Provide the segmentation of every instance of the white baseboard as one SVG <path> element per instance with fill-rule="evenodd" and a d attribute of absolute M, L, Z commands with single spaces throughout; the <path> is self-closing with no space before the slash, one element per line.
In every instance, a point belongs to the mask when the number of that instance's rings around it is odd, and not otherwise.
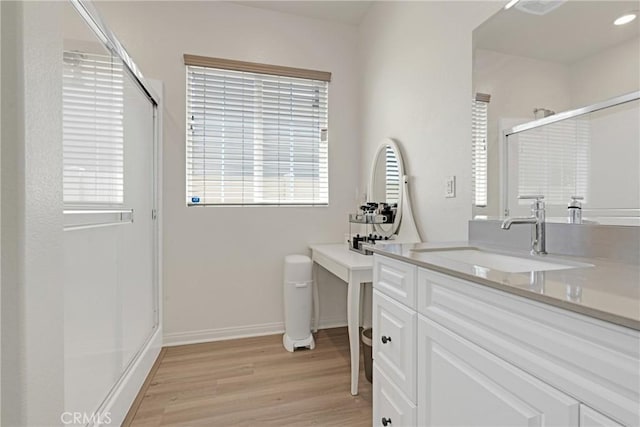
<path fill-rule="evenodd" d="M 318 324 L 318 329 L 328 329 L 340 327 L 346 327 L 347 325 L 347 319 L 344 317 L 335 317 L 337 318 L 320 319 L 319 326 Z"/>
<path fill-rule="evenodd" d="M 284 322 L 277 322 L 263 324 L 202 330 L 164 334 L 164 346 L 172 346 L 210 342 L 261 336 L 280 334 L 284 333 Z M 332 318 L 330 319 L 321 319 L 319 325 L 319 329 L 324 329 L 347 326 L 346 318 Z"/>
<path fill-rule="evenodd" d="M 122 425 L 123 421 L 155 362 L 162 347 L 162 330 L 158 329 L 151 337 L 144 348 L 118 383 L 99 410 L 99 414 L 109 414 L 109 426 Z"/>

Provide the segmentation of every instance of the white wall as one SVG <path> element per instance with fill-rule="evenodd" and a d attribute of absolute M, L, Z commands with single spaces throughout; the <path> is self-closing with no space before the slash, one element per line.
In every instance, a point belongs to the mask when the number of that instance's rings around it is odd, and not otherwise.
<path fill-rule="evenodd" d="M 60 78 L 62 70 L 60 58 L 61 40 L 57 6 L 53 3 L 27 2 L 19 4 L 2 2 L 2 53 L 3 57 L 2 84 L 3 141 L 2 150 L 2 305 L 2 371 L 2 425 L 58 425 L 63 407 L 63 314 L 64 310 L 62 268 L 62 198 L 61 91 Z"/>
<path fill-rule="evenodd" d="M 640 89 L 640 38 L 635 38 L 569 65 L 570 80 L 571 108 L 577 108 Z"/>
<path fill-rule="evenodd" d="M 467 222 L 471 217 L 471 126 L 472 68 L 472 30 L 500 8 L 504 2 L 469 2 L 432 1 L 426 2 L 375 2 L 360 27 L 362 91 L 361 102 L 363 151 L 361 177 L 366 182 L 375 151 L 383 138 L 392 137 L 400 143 L 405 155 L 405 166 L 412 177 L 415 220 L 428 241 L 467 240 Z M 444 198 L 445 180 L 448 175 L 456 175 L 457 197 L 448 200 Z"/>
<path fill-rule="evenodd" d="M 222 2 L 103 2 L 97 6 L 134 59 L 149 77 L 163 81 L 165 86 L 164 135 L 164 319 L 165 335 L 169 342 L 210 339 L 234 335 L 275 332 L 281 329 L 283 320 L 282 291 L 283 257 L 292 253 L 307 253 L 308 244 L 314 242 L 339 242 L 348 230 L 347 213 L 355 207 L 360 158 L 358 141 L 357 74 L 357 32 L 355 27 L 283 14 Z M 185 207 L 185 70 L 181 56 L 185 53 L 329 71 L 334 74 L 330 86 L 330 165 L 330 206 L 310 208 L 208 207 Z M 346 323 L 346 288 L 326 272 L 320 276 L 321 323 Z"/>
<path fill-rule="evenodd" d="M 502 139 L 499 130 L 499 120 L 505 118 L 522 118 L 534 121 L 534 108 L 545 108 L 558 112 L 568 110 L 571 105 L 569 82 L 569 69 L 567 65 L 506 54 L 484 49 L 476 49 L 474 53 L 473 74 L 473 91 L 490 94 L 491 98 L 488 111 L 488 203 L 486 208 L 473 208 L 474 214 L 496 216 L 500 215 L 499 208 L 500 191 L 499 178 L 499 145 Z"/>

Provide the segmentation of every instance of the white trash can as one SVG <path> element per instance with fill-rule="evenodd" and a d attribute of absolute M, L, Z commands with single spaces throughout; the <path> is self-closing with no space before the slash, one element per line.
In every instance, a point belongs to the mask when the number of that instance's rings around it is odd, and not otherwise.
<path fill-rule="evenodd" d="M 297 348 L 302 348 L 307 347 L 311 349 L 315 347 L 314 339 L 311 330 L 312 298 L 312 261 L 308 256 L 302 255 L 289 255 L 285 257 L 284 274 L 284 299 L 285 321 L 285 333 L 283 337 L 283 345 L 287 351 L 292 352 Z"/>

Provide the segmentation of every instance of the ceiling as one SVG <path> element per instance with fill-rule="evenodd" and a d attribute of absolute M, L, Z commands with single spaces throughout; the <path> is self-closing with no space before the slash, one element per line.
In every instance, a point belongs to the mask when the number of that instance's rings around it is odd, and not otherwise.
<path fill-rule="evenodd" d="M 360 23 L 373 1 L 352 1 L 327 0 L 323 1 L 233 1 L 231 2 L 247 6 L 275 11 L 300 16 L 343 23 L 353 25 L 357 25 Z"/>
<path fill-rule="evenodd" d="M 514 7 L 508 10 L 499 12 L 475 30 L 473 35 L 476 48 L 488 49 L 511 55 L 523 56 L 548 61 L 570 64 L 613 46 L 639 36 L 640 32 L 640 17 L 628 25 L 614 26 L 613 21 L 623 14 L 640 8 L 640 1 L 585 1 L 569 0 L 546 15 L 539 16 L 523 12 Z"/>

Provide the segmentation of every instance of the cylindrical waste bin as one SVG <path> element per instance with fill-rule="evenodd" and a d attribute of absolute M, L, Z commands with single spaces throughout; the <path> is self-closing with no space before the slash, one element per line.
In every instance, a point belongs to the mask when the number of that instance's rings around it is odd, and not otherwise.
<path fill-rule="evenodd" d="M 315 347 L 314 339 L 311 330 L 312 296 L 312 262 L 309 257 L 302 255 L 289 255 L 285 257 L 284 274 L 284 299 L 285 321 L 285 333 L 283 337 L 283 344 L 286 350 L 292 352 L 297 348 L 302 348 L 307 347 L 311 349 Z"/>
<path fill-rule="evenodd" d="M 373 366 L 372 349 L 372 328 L 367 328 L 362 331 L 361 337 L 363 348 L 363 356 L 364 360 L 365 376 L 368 381 L 372 383 L 372 370 Z"/>

